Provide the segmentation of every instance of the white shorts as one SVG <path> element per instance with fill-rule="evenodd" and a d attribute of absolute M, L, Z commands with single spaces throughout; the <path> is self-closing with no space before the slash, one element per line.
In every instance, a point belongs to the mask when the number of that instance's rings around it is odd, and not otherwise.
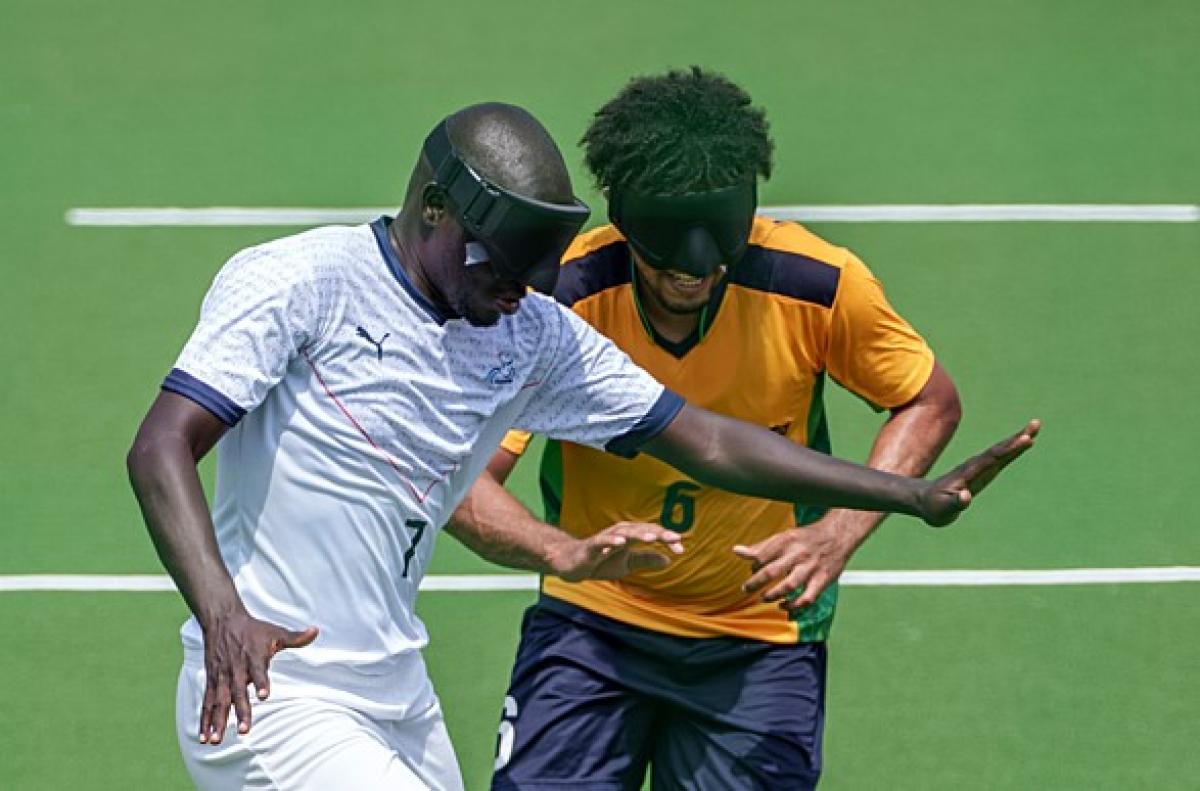
<path fill-rule="evenodd" d="M 178 682 L 176 721 L 181 752 L 191 778 L 198 788 L 206 790 L 245 789 L 364 789 L 463 791 L 461 775 L 436 696 L 428 709 L 418 715 L 401 720 L 378 720 L 340 704 L 290 694 L 287 685 L 272 683 L 271 698 L 258 702 L 251 687 L 252 725 L 249 734 L 239 735 L 233 710 L 220 745 L 199 743 L 199 711 L 205 688 L 205 669 L 185 662 Z"/>

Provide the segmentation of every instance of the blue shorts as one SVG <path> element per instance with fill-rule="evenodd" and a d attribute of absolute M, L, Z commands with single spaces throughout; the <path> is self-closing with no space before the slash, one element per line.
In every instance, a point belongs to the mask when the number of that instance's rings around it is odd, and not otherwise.
<path fill-rule="evenodd" d="M 774 644 L 735 638 L 684 639 L 628 625 L 545 596 L 525 613 L 521 639 L 502 718 L 492 788 L 499 791 L 514 789 L 640 789 L 649 765 L 655 791 L 675 789 L 729 790 L 738 789 L 802 790 L 814 788 L 820 775 L 825 686 L 826 656 L 824 643 Z"/>

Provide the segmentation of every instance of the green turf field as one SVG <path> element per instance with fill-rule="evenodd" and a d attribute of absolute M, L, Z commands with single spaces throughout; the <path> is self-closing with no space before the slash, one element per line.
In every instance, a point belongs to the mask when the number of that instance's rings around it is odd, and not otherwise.
<path fill-rule="evenodd" d="M 761 191 L 763 204 L 984 203 L 1200 203 L 1200 6 L 1195 1 L 811 2 L 516 3 L 177 3 L 2 0 L 0 14 L 0 203 L 3 219 L 0 409 L 10 421 L 0 445 L 0 575 L 160 572 L 124 477 L 123 456 L 136 425 L 189 331 L 210 278 L 235 249 L 292 228 L 74 228 L 63 221 L 72 206 L 383 206 L 397 203 L 422 136 L 436 119 L 468 102 L 497 98 L 529 106 L 561 141 L 582 195 L 602 214 L 574 146 L 591 112 L 633 74 L 698 63 L 725 71 L 767 107 L 777 147 L 776 175 Z M 898 519 L 886 525 L 856 558 L 853 569 L 1023 568 L 1200 565 L 1194 396 L 1200 391 L 1200 222 L 1182 224 L 826 224 L 815 230 L 859 253 L 883 280 L 894 303 L 929 339 L 962 390 L 967 418 L 947 456 L 961 456 L 1035 415 L 1047 422 L 1041 445 L 949 532 Z M 1199 778 L 1200 584 L 1154 585 L 1017 588 L 847 588 L 832 639 L 825 789 L 1191 789 Z M 0 789 L 167 789 L 188 787 L 174 742 L 172 710 L 184 605 L 173 593 L 0 593 Z M 470 789 L 484 788 L 524 593 L 425 593 L 420 606 L 433 638 L 428 655 Z M 833 399 L 835 450 L 862 459 L 879 419 L 851 398 Z M 433 573 L 495 571 L 443 540 Z"/>

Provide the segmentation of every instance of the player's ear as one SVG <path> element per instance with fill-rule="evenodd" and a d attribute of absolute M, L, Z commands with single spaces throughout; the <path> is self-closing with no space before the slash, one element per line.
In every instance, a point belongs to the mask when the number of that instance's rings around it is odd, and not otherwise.
<path fill-rule="evenodd" d="M 422 208 L 421 213 L 423 221 L 428 225 L 433 226 L 440 224 L 446 213 L 446 202 L 444 190 L 437 183 L 431 182 L 425 185 L 422 194 Z"/>

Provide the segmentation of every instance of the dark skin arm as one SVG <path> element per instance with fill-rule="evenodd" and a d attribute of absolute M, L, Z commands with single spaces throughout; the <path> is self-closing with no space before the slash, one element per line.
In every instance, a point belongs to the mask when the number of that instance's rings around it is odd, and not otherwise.
<path fill-rule="evenodd" d="M 588 579 L 616 579 L 640 570 L 661 568 L 669 563 L 669 557 L 656 549 L 655 545 L 676 554 L 684 551 L 678 534 L 654 524 L 622 522 L 613 525 L 586 539 L 577 539 L 558 529 L 537 519 L 501 486 L 519 457 L 501 448 L 493 457 L 446 526 L 446 531 L 478 555 L 498 564 L 554 575 L 569 581 Z"/>
<path fill-rule="evenodd" d="M 686 405 L 665 430 L 641 448 L 705 484 L 756 497 L 853 508 L 873 512 L 902 512 L 917 516 L 938 527 L 951 523 L 970 504 L 972 496 L 987 486 L 1006 466 L 1030 448 L 1040 428 L 1040 421 L 1030 421 L 1023 429 L 932 482 L 885 473 L 835 459 L 800 446 L 765 429 Z M 518 458 L 503 448 L 494 455 L 487 470 L 452 520 L 451 534 L 486 557 L 492 552 L 509 552 L 506 563 L 524 555 L 533 569 L 545 554 L 535 535 L 563 535 L 558 530 L 533 518 L 500 487 Z M 947 435 L 928 444 L 926 468 L 944 445 L 957 420 L 957 408 L 947 408 L 954 388 L 943 372 L 928 386 L 928 401 L 913 402 L 909 410 L 898 410 L 872 455 L 883 464 L 902 455 L 903 435 L 943 420 L 948 423 L 936 432 Z M 853 521 L 857 546 L 883 517 L 878 513 L 847 517 Z M 785 560 L 754 581 L 759 587 L 790 571 Z M 521 515 L 508 516 L 498 509 L 505 498 Z M 828 561 L 822 559 L 827 577 L 824 586 L 837 577 Z M 473 499 L 484 485 L 492 494 Z M 520 530 L 512 526 L 509 519 L 522 519 Z M 895 459 L 897 467 L 908 462 Z M 779 559 L 773 556 L 763 566 Z"/>
<path fill-rule="evenodd" d="M 268 664 L 272 656 L 281 649 L 306 646 L 318 636 L 315 626 L 296 632 L 255 619 L 247 613 L 220 555 L 210 515 L 196 465 L 223 435 L 227 427 L 208 411 L 185 397 L 162 391 L 143 420 L 126 459 L 129 476 L 158 555 L 203 630 L 207 683 L 200 716 L 200 741 L 218 745 L 223 737 L 231 703 L 237 715 L 239 733 L 249 732 L 252 714 L 246 687 L 253 682 L 260 700 L 269 696 Z"/>
<path fill-rule="evenodd" d="M 763 601 L 780 601 L 783 608 L 792 612 L 808 606 L 841 574 L 852 555 L 886 517 L 887 513 L 834 509 L 819 520 L 801 529 L 785 531 L 749 547 L 736 545 L 733 551 L 751 563 L 753 574 L 744 587 L 747 592 L 761 592 Z M 913 400 L 892 410 L 876 438 L 867 461 L 868 466 L 902 475 L 924 475 L 948 443 L 961 417 L 961 405 L 953 381 L 939 364 L 935 365 L 928 382 Z M 788 593 L 801 590 L 800 596 L 787 599 Z"/>
<path fill-rule="evenodd" d="M 894 475 L 833 458 L 798 445 L 766 429 L 685 404 L 673 421 L 641 449 L 673 466 L 701 483 L 752 497 L 852 509 L 903 513 L 920 517 L 933 527 L 951 524 L 970 503 L 972 496 L 982 490 L 1010 463 L 1031 448 L 1041 422 L 1033 420 L 1015 434 L 970 459 L 937 480 L 930 481 Z"/>

